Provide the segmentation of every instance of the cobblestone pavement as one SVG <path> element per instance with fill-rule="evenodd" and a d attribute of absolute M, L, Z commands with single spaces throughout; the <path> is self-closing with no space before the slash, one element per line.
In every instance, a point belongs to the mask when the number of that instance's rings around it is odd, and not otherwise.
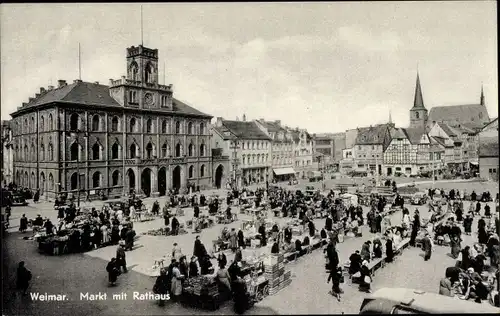
<path fill-rule="evenodd" d="M 4 306 L 6 315 L 50 315 L 71 313 L 77 315 L 114 315 L 121 314 L 132 315 L 141 314 L 148 315 L 161 314 L 225 314 L 232 313 L 231 304 L 226 305 L 216 312 L 209 312 L 185 308 L 176 304 L 170 304 L 162 309 L 150 301 L 103 301 L 79 301 L 79 292 L 106 292 L 110 298 L 113 293 L 139 291 L 150 291 L 155 278 L 150 277 L 153 260 L 171 251 L 173 242 L 178 242 L 184 253 L 191 255 L 194 236 L 190 234 L 178 236 L 140 236 L 133 251 L 127 253 L 127 261 L 131 271 L 127 274 L 120 276 L 118 286 L 114 288 L 107 288 L 105 267 L 107 260 L 115 254 L 115 247 L 106 247 L 83 254 L 55 257 L 42 255 L 37 252 L 37 245 L 31 241 L 22 240 L 22 235 L 16 232 L 20 215 L 25 212 L 28 217 L 34 217 L 37 213 L 54 218 L 56 215 L 51 203 L 40 203 L 33 206 L 13 208 L 11 233 L 3 241 Z M 325 260 L 320 249 L 286 266 L 292 271 L 293 277 L 291 285 L 274 295 L 266 298 L 248 312 L 252 314 L 327 313 L 357 313 L 364 296 L 356 287 L 344 284 L 343 300 L 339 302 L 328 294 L 330 285 L 326 284 Z M 455 263 L 448 255 L 450 248 L 437 246 L 430 262 L 424 262 L 419 249 L 406 249 L 394 264 L 387 265 L 374 276 L 374 289 L 387 286 L 402 286 L 437 292 L 439 279 L 443 276 L 445 268 Z M 52 294 L 59 293 L 68 294 L 71 300 L 66 302 L 34 302 L 28 297 L 21 298 L 12 294 L 14 284 L 15 264 L 24 259 L 35 276 L 31 291 Z M 341 262 L 345 262 L 353 251 L 360 248 L 363 242 L 372 237 L 367 227 L 362 227 L 363 237 L 347 239 L 338 246 Z M 203 231 L 200 237 L 209 249 L 223 226 L 217 225 Z M 163 220 L 159 219 L 150 222 L 136 223 L 134 227 L 139 232 L 163 226 Z M 469 183 L 469 193 L 473 188 L 478 192 L 485 190 L 494 192 L 494 183 L 484 189 L 477 187 L 477 183 Z M 396 212 L 391 217 L 392 224 L 398 224 L 401 220 L 401 212 Z M 419 206 L 420 213 L 423 218 L 428 216 L 427 207 Z M 473 236 L 465 236 L 466 240 L 464 244 L 471 244 L 477 237 Z M 316 227 L 320 229 L 324 224 L 324 220 L 316 220 Z M 241 220 L 227 226 L 239 227 Z M 190 217 L 192 210 L 187 208 L 185 217 Z M 461 183 L 454 183 L 452 187 L 460 189 Z M 440 183 L 439 187 L 446 188 L 446 184 Z M 478 226 L 476 217 L 473 228 Z M 228 253 L 228 260 L 232 260 L 232 255 Z M 417 207 L 409 206 L 411 212 Z M 240 220 L 246 216 L 239 215 Z"/>

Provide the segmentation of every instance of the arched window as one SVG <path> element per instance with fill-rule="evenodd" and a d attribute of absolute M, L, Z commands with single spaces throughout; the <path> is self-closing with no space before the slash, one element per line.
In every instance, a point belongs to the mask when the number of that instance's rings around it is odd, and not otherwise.
<path fill-rule="evenodd" d="M 99 131 L 100 118 L 97 114 L 92 117 L 92 131 Z"/>
<path fill-rule="evenodd" d="M 206 156 L 205 155 L 205 148 L 206 148 L 205 144 L 201 144 L 200 146 L 200 150 L 199 155 L 202 157 Z"/>
<path fill-rule="evenodd" d="M 153 83 L 153 69 L 152 65 L 148 63 L 145 68 L 145 81 L 148 83 Z"/>
<path fill-rule="evenodd" d="M 175 148 L 175 156 L 177 157 L 181 157 L 182 153 L 182 145 L 179 143 L 178 143 Z"/>
<path fill-rule="evenodd" d="M 49 114 L 48 123 L 48 129 L 50 132 L 53 128 L 53 118 L 52 114 Z"/>
<path fill-rule="evenodd" d="M 43 114 L 40 118 L 40 130 L 43 131 L 44 131 L 45 127 L 45 120 Z"/>
<path fill-rule="evenodd" d="M 161 153 L 163 158 L 167 158 L 169 154 L 169 147 L 167 143 L 164 143 L 162 146 Z"/>
<path fill-rule="evenodd" d="M 38 160 L 37 158 L 39 157 L 36 157 L 36 150 L 34 144 L 32 144 L 31 147 L 31 158 L 30 156 L 31 161 L 36 161 Z"/>
<path fill-rule="evenodd" d="M 95 143 L 92 147 L 92 160 L 100 160 L 100 154 L 101 146 L 97 143 Z"/>
<path fill-rule="evenodd" d="M 75 171 L 71 176 L 70 181 L 70 190 L 77 190 L 78 186 L 78 175 Z"/>
<path fill-rule="evenodd" d="M 31 125 L 30 127 L 31 129 L 33 133 L 36 129 L 37 128 L 35 124 L 35 119 L 33 115 L 31 118 Z"/>
<path fill-rule="evenodd" d="M 202 123 L 200 125 L 200 134 L 204 135 L 205 133 L 205 125 L 206 124 Z"/>
<path fill-rule="evenodd" d="M 138 66 L 136 62 L 133 62 L 130 67 L 131 79 L 134 81 L 140 81 L 138 77 Z"/>
<path fill-rule="evenodd" d="M 54 189 L 54 181 L 53 176 L 50 172 L 49 175 L 48 179 L 49 183 L 49 189 L 52 190 Z"/>
<path fill-rule="evenodd" d="M 70 117 L 70 131 L 74 131 L 78 130 L 79 126 L 78 122 L 79 120 L 79 115 L 76 113 L 72 113 Z"/>
<path fill-rule="evenodd" d="M 30 131 L 27 117 L 24 122 L 23 130 L 26 132 L 29 132 Z"/>
<path fill-rule="evenodd" d="M 257 154 L 257 163 L 260 163 L 260 154 Z"/>
<path fill-rule="evenodd" d="M 419 119 L 420 114 L 418 113 L 420 112 L 415 112 L 415 115 L 416 119 Z"/>
<path fill-rule="evenodd" d="M 191 157 L 194 155 L 194 146 L 193 144 L 189 144 L 188 149 L 188 156 Z"/>
<path fill-rule="evenodd" d="M 167 124 L 167 120 L 163 120 L 162 123 L 161 128 L 161 132 L 164 134 L 166 134 L 168 129 L 167 126 L 168 128 Z"/>
<path fill-rule="evenodd" d="M 190 166 L 188 170 L 188 176 L 189 178 L 193 178 L 194 174 L 194 166 Z"/>
<path fill-rule="evenodd" d="M 93 188 L 99 188 L 101 185 L 101 173 L 98 171 L 93 174 L 92 181 Z"/>
<path fill-rule="evenodd" d="M 54 154 L 53 145 L 50 143 L 49 142 L 48 151 L 49 161 L 53 161 L 54 159 Z"/>
<path fill-rule="evenodd" d="M 129 127 L 129 132 L 135 132 L 136 128 L 136 120 L 135 118 L 131 118 L 130 120 Z"/>
<path fill-rule="evenodd" d="M 111 125 L 111 131 L 113 132 L 117 132 L 119 129 L 119 121 L 117 116 L 115 116 L 112 118 Z"/>
<path fill-rule="evenodd" d="M 192 135 L 193 133 L 193 124 L 194 123 L 190 122 L 188 124 L 188 134 Z"/>
<path fill-rule="evenodd" d="M 246 156 L 244 155 L 242 155 L 242 164 L 245 165 L 245 160 Z"/>
<path fill-rule="evenodd" d="M 29 157 L 29 154 L 28 147 L 26 144 L 24 147 L 24 153 L 23 157 L 24 155 L 23 159 L 24 161 L 28 161 Z"/>
<path fill-rule="evenodd" d="M 117 186 L 119 185 L 120 173 L 118 170 L 115 170 L 112 175 L 112 186 Z"/>
<path fill-rule="evenodd" d="M 176 121 L 175 126 L 175 132 L 176 134 L 180 134 L 181 132 L 181 125 L 179 121 Z"/>
<path fill-rule="evenodd" d="M 43 143 L 40 146 L 40 160 L 43 161 L 45 160 L 45 147 Z"/>
<path fill-rule="evenodd" d="M 204 177 L 205 175 L 205 165 L 201 165 L 200 170 L 200 177 Z"/>
<path fill-rule="evenodd" d="M 132 143 L 129 148 L 129 158 L 134 159 L 132 158 L 136 158 L 137 151 L 137 147 L 136 144 Z"/>
<path fill-rule="evenodd" d="M 152 131 L 152 121 L 151 119 L 147 119 L 146 124 L 146 133 L 151 133 Z"/>
<path fill-rule="evenodd" d="M 120 147 L 118 143 L 116 142 L 112 145 L 111 154 L 111 159 L 119 159 L 120 157 L 119 158 Z"/>
<path fill-rule="evenodd" d="M 146 146 L 146 158 L 148 159 L 152 159 L 154 154 L 154 148 L 150 141 Z"/>

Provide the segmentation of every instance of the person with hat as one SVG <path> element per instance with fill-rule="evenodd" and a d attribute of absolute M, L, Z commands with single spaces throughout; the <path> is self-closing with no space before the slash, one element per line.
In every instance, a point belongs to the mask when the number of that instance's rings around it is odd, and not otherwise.
<path fill-rule="evenodd" d="M 116 285 L 117 278 L 120 273 L 119 268 L 118 270 L 116 258 L 111 258 L 110 263 L 109 261 L 106 267 L 106 271 L 108 272 L 108 278 L 109 286 L 113 286 Z"/>
<path fill-rule="evenodd" d="M 191 260 L 189 266 L 189 278 L 197 277 L 199 274 L 198 262 L 197 257 L 193 255 L 191 258 Z"/>
<path fill-rule="evenodd" d="M 473 219 L 470 214 L 467 214 L 465 219 L 463 220 L 463 224 L 466 236 L 467 235 L 471 235 L 472 226 L 473 222 Z"/>
<path fill-rule="evenodd" d="M 169 293 L 170 290 L 168 286 L 169 283 L 166 269 L 163 268 L 160 270 L 160 274 L 157 278 L 153 287 L 153 293 L 157 294 L 161 294 L 165 295 Z M 161 306 L 164 306 L 165 302 L 165 300 L 164 299 L 160 299 L 158 303 L 160 307 Z"/>

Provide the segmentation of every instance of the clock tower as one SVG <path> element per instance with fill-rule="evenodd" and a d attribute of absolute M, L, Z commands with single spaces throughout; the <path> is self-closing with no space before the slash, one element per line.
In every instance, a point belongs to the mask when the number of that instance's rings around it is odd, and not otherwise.
<path fill-rule="evenodd" d="M 126 50 L 127 56 L 127 77 L 123 76 L 121 80 L 110 80 L 110 94 L 117 102 L 126 107 L 145 108 L 167 108 L 172 109 L 172 85 L 160 85 L 158 81 L 158 49 L 151 49 L 140 45 L 137 47 L 132 46 Z"/>

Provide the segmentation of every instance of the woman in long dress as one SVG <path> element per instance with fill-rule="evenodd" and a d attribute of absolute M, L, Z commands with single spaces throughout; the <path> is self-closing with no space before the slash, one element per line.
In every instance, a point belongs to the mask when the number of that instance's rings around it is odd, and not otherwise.
<path fill-rule="evenodd" d="M 452 234 L 448 237 L 450 237 L 451 255 L 454 259 L 458 258 L 461 248 L 460 240 L 460 236 L 459 236 L 455 234 Z"/>
<path fill-rule="evenodd" d="M 171 288 L 172 298 L 175 302 L 176 301 L 182 293 L 182 280 L 184 277 L 180 272 L 179 267 L 179 263 L 177 262 L 173 262 L 172 275 Z"/>
<path fill-rule="evenodd" d="M 104 224 L 101 228 L 102 236 L 102 244 L 105 245 L 110 242 L 110 238 L 107 225 Z"/>

